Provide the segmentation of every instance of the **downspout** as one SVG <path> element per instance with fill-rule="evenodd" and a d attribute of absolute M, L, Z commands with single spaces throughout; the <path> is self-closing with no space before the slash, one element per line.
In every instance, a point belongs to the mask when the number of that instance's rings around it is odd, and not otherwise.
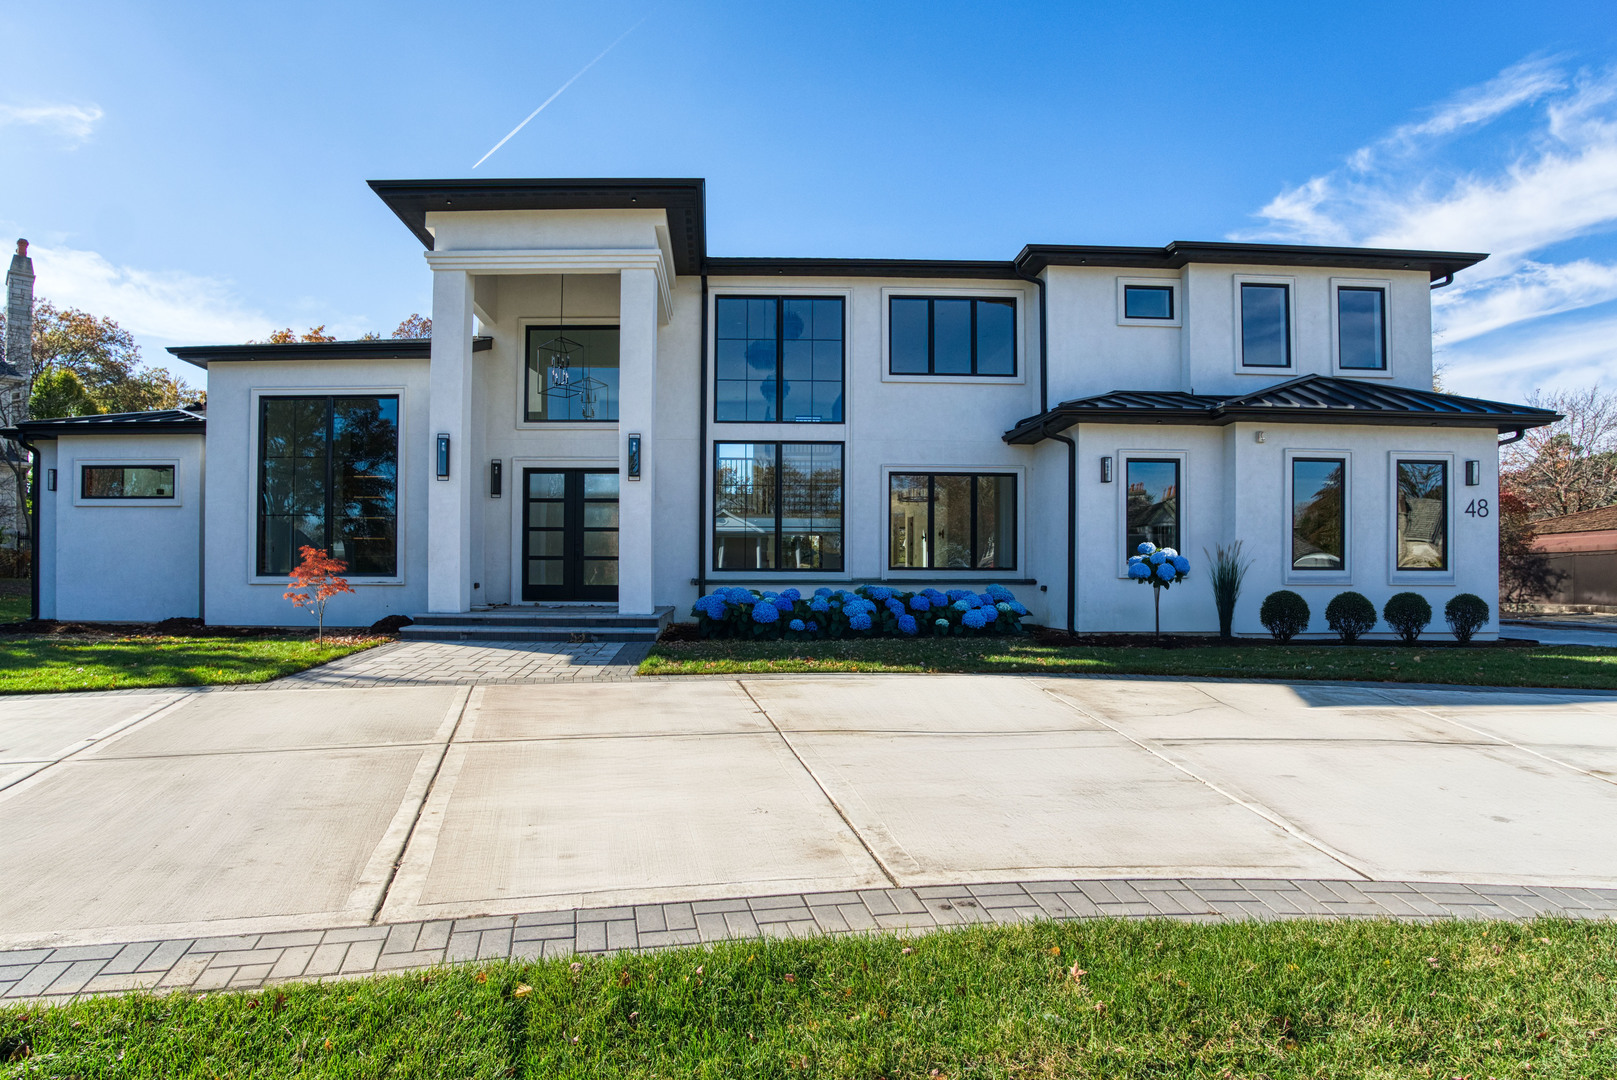
<path fill-rule="evenodd" d="M 1047 338 L 1046 281 L 1042 276 L 1026 274 L 1019 265 L 1013 264 L 1014 271 L 1019 278 L 1035 283 L 1038 287 L 1039 327 L 1039 414 L 1048 412 L 1048 359 Z"/>
<path fill-rule="evenodd" d="M 1509 437 L 1498 441 L 1496 445 L 1502 447 L 1519 441 L 1525 437 L 1525 429 L 1519 428 Z"/>
<path fill-rule="evenodd" d="M 1068 633 L 1075 634 L 1075 586 L 1077 554 L 1076 501 L 1076 479 L 1077 461 L 1076 444 L 1072 438 L 1045 430 L 1046 436 L 1066 444 L 1068 451 L 1068 486 L 1067 509 L 1068 556 L 1065 576 L 1066 584 L 1066 607 L 1067 611 L 1066 626 Z"/>
<path fill-rule="evenodd" d="M 37 621 L 40 616 L 40 508 L 42 493 L 40 456 L 33 444 L 19 435 L 16 440 L 30 455 L 32 463 L 30 473 L 32 493 L 32 507 L 29 513 L 31 558 L 30 577 L 31 621 Z"/>
<path fill-rule="evenodd" d="M 1428 285 L 1430 290 L 1436 290 L 1448 286 L 1454 279 L 1454 275 L 1451 271 L 1441 279 Z"/>
<path fill-rule="evenodd" d="M 706 484 L 709 476 L 707 458 L 707 420 L 708 398 L 707 394 L 708 350 L 708 275 L 704 272 L 701 277 L 699 425 L 699 437 L 697 441 L 698 467 L 696 474 L 698 485 L 698 513 L 697 517 L 698 545 L 698 571 L 695 581 L 699 597 L 706 595 L 706 540 L 707 536 L 706 507 Z"/>

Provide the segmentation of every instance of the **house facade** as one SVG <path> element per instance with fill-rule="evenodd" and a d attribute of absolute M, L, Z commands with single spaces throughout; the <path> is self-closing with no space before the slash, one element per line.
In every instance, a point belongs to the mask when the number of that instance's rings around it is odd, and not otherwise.
<path fill-rule="evenodd" d="M 281 592 L 304 543 L 347 561 L 355 592 L 331 605 L 334 623 L 579 603 L 684 618 L 696 596 L 724 583 L 771 589 L 881 581 L 907 588 L 1010 586 L 1041 623 L 1085 632 L 1150 630 L 1152 606 L 1125 569 L 1138 542 L 1176 547 L 1193 560 L 1192 580 L 1163 600 L 1163 630 L 1216 631 L 1212 593 L 1195 579 L 1216 546 L 1241 539 L 1251 563 L 1234 629 L 1258 634 L 1257 605 L 1270 590 L 1292 587 L 1308 599 L 1321 634 L 1325 601 L 1350 588 L 1377 602 L 1407 588 L 1426 594 L 1437 611 L 1456 592 L 1497 595 L 1497 440 L 1556 418 L 1541 409 L 1433 393 L 1430 293 L 1484 255 L 1219 243 L 1130 248 L 1031 245 L 1006 262 L 725 258 L 707 254 L 702 180 L 373 181 L 372 188 L 421 242 L 432 281 L 432 340 L 189 347 L 170 351 L 208 370 L 208 411 L 28 422 L 13 433 L 37 451 L 41 617 L 90 620 L 201 616 L 212 624 L 300 624 Z M 98 567 L 130 561 L 152 582 L 140 590 L 110 587 Z"/>

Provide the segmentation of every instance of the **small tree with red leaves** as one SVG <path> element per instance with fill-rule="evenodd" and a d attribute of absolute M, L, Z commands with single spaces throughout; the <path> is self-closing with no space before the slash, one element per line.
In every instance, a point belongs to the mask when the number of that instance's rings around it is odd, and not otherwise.
<path fill-rule="evenodd" d="M 282 595 L 297 608 L 310 608 L 317 619 L 317 642 L 323 642 L 323 624 L 326 605 L 335 594 L 355 592 L 341 575 L 347 563 L 329 557 L 326 551 L 309 546 L 301 546 L 302 561 L 291 573 L 290 588 Z"/>

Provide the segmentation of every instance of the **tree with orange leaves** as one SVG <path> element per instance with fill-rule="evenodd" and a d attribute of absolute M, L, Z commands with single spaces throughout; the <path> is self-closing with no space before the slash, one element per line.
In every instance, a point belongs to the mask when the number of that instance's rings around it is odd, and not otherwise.
<path fill-rule="evenodd" d="M 325 550 L 305 545 L 300 548 L 302 562 L 291 571 L 290 588 L 282 595 L 297 608 L 310 608 L 317 618 L 317 642 L 323 642 L 323 622 L 326 605 L 331 598 L 341 593 L 355 592 L 341 575 L 347 563 L 329 557 Z"/>

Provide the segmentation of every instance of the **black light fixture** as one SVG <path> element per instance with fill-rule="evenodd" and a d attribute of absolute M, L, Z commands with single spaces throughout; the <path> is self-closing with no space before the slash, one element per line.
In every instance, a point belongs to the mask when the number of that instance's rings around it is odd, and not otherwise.
<path fill-rule="evenodd" d="M 490 485 L 489 494 L 491 498 L 502 498 L 503 470 L 502 460 L 494 459 L 490 465 Z"/>
<path fill-rule="evenodd" d="M 1113 460 L 1112 456 L 1102 456 L 1100 460 L 1101 465 L 1100 472 L 1100 482 L 1105 483 L 1113 483 Z"/>
<path fill-rule="evenodd" d="M 565 335 L 565 273 L 560 278 L 560 297 L 558 307 L 558 334 L 540 345 L 537 350 L 540 363 L 547 373 L 544 395 L 548 398 L 565 399 L 576 397 L 580 399 L 582 420 L 595 420 L 601 391 L 607 387 L 606 382 L 587 374 L 583 344 Z M 585 374 L 576 379 L 573 367 L 576 362 Z"/>
<path fill-rule="evenodd" d="M 628 436 L 627 449 L 627 480 L 638 481 L 641 477 L 641 434 L 631 432 Z"/>
<path fill-rule="evenodd" d="M 1481 484 L 1480 467 L 1480 460 L 1465 460 L 1465 482 L 1466 486 L 1477 486 Z"/>
<path fill-rule="evenodd" d="M 448 480 L 450 476 L 450 435 L 446 433 L 439 433 L 436 437 L 436 479 L 441 480 Z"/>

